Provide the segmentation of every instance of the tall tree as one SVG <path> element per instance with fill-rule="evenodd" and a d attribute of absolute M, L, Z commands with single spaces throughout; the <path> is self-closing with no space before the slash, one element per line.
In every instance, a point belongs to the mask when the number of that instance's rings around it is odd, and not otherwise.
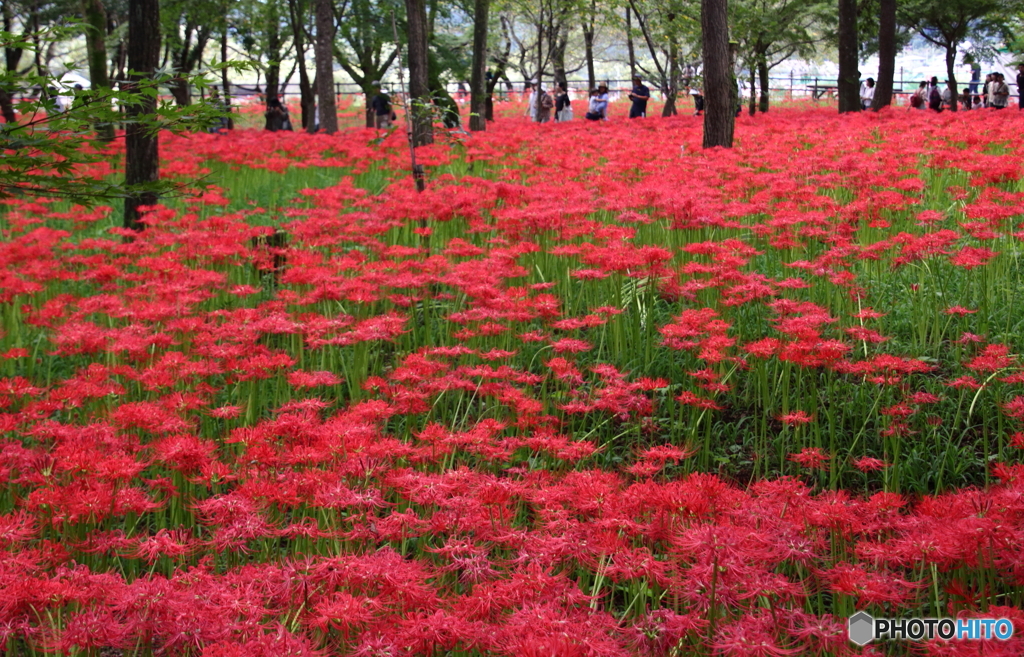
<path fill-rule="evenodd" d="M 806 58 L 812 56 L 816 46 L 824 37 L 819 27 L 831 18 L 825 4 L 819 0 L 734 0 L 730 5 L 730 22 L 733 38 L 737 45 L 739 57 L 749 69 L 751 91 L 750 100 L 751 114 L 757 109 L 766 113 L 769 108 L 770 70 L 796 54 Z M 753 92 L 759 82 L 760 97 Z"/>
<path fill-rule="evenodd" d="M 321 130 L 332 135 L 338 131 L 337 111 L 336 107 L 333 68 L 335 26 L 334 9 L 332 0 L 316 0 L 315 18 L 316 28 L 315 48 L 320 124 Z"/>
<path fill-rule="evenodd" d="M 701 0 L 701 22 L 703 37 L 704 83 L 704 96 L 706 105 L 703 129 L 703 148 L 719 146 L 731 148 L 733 144 L 735 117 L 733 101 L 736 92 L 729 45 L 728 18 L 727 0 Z"/>
<path fill-rule="evenodd" d="M 309 78 L 306 66 L 306 36 L 307 32 L 306 19 L 306 0 L 288 0 L 289 15 L 296 55 L 296 64 L 299 74 L 301 120 L 303 129 L 311 133 L 316 129 L 314 117 L 316 102 L 315 92 Z"/>
<path fill-rule="evenodd" d="M 897 0 L 880 0 L 879 13 L 878 47 L 879 65 L 878 77 L 876 81 L 872 105 L 872 109 L 876 111 L 891 104 L 894 84 L 895 70 L 895 62 L 897 51 Z"/>
<path fill-rule="evenodd" d="M 861 110 L 860 97 L 859 47 L 857 26 L 858 20 L 857 0 L 838 0 L 838 79 L 837 84 L 839 107 L 839 113 L 853 112 Z"/>
<path fill-rule="evenodd" d="M 410 121 L 412 128 L 412 142 L 415 147 L 433 143 L 432 107 L 429 83 L 428 26 L 424 0 L 405 0 L 407 19 L 409 87 L 407 110 L 410 114 Z"/>
<path fill-rule="evenodd" d="M 9 43 L 4 43 L 4 72 L 18 73 L 18 67 L 23 55 L 24 49 L 13 42 Z M 0 112 L 6 123 L 11 124 L 15 123 L 17 119 L 13 104 L 12 90 L 0 85 Z M 0 13 L 2 13 L 3 31 L 14 35 L 15 9 L 11 0 L 0 0 Z"/>
<path fill-rule="evenodd" d="M 662 111 L 662 117 L 672 116 L 677 113 L 676 105 L 681 78 L 681 66 L 680 41 L 699 41 L 699 34 L 687 34 L 685 27 L 689 25 L 696 26 L 699 20 L 688 13 L 690 8 L 688 3 L 676 2 L 658 3 L 643 3 L 639 0 L 629 0 L 629 5 L 648 50 L 654 70 L 650 70 L 637 61 L 637 68 L 651 80 L 656 81 L 663 94 L 665 101 Z"/>
<path fill-rule="evenodd" d="M 628 63 L 631 79 L 637 77 L 637 67 L 634 43 L 633 38 L 633 32 L 631 14 L 632 8 L 628 6 L 625 9 L 625 16 L 626 36 Z M 591 73 L 590 79 L 591 89 L 593 84 L 592 65 L 592 60 L 588 61 L 589 67 L 588 72 Z"/>
<path fill-rule="evenodd" d="M 170 59 L 176 75 L 169 89 L 180 107 L 191 103 L 191 89 L 188 80 L 189 76 L 201 62 L 206 47 L 214 31 L 214 27 L 224 19 L 222 2 L 218 0 L 167 0 L 163 8 L 164 44 L 170 55 Z"/>
<path fill-rule="evenodd" d="M 224 66 L 221 70 L 221 81 L 223 93 L 224 108 L 228 112 L 227 123 L 227 128 L 230 130 L 234 128 L 233 118 L 231 112 L 232 95 L 229 80 L 228 66 Z M 228 61 L 228 26 L 226 7 L 225 9 L 225 19 L 221 26 L 221 37 L 220 42 L 221 62 L 222 64 Z"/>
<path fill-rule="evenodd" d="M 486 131 L 487 89 L 486 71 L 487 67 L 487 38 L 488 16 L 490 0 L 474 0 L 473 33 L 473 59 L 470 82 L 470 113 L 469 128 L 473 131 Z"/>
<path fill-rule="evenodd" d="M 124 227 L 137 230 L 143 226 L 139 221 L 139 207 L 157 203 L 157 196 L 155 192 L 145 190 L 145 185 L 157 183 L 159 175 L 159 158 L 158 135 L 156 131 L 148 128 L 138 118 L 156 113 L 156 96 L 147 94 L 137 98 L 126 107 L 127 120 L 125 140 L 126 146 L 126 186 L 143 186 L 143 191 L 131 194 L 125 198 L 124 213 Z M 128 7 L 129 18 L 128 39 L 128 66 L 131 73 L 130 81 L 139 82 L 153 77 L 159 63 L 161 38 L 160 6 L 158 0 L 129 0 Z"/>
<path fill-rule="evenodd" d="M 365 127 L 374 127 L 374 115 L 370 102 L 379 89 L 373 83 L 381 81 L 396 59 L 399 53 L 399 46 L 395 44 L 391 20 L 381 20 L 381 16 L 389 17 L 401 12 L 400 3 L 390 0 L 348 0 L 337 14 L 337 36 L 334 49 L 334 56 L 341 67 L 354 82 L 359 85 L 364 94 L 366 111 Z"/>
<path fill-rule="evenodd" d="M 107 24 L 106 12 L 102 0 L 82 0 L 82 9 L 85 22 L 86 41 L 88 64 L 92 94 L 109 94 L 110 86 L 107 70 L 106 36 Z M 110 141 L 114 139 L 114 126 L 109 123 L 100 123 L 96 125 L 97 137 L 100 141 Z"/>

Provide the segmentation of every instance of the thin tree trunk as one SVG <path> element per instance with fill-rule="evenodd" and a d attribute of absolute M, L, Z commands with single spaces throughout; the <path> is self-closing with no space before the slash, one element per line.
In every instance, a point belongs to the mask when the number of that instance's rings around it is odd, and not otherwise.
<path fill-rule="evenodd" d="M 637 77 L 637 72 L 635 50 L 632 34 L 632 25 L 631 8 L 626 6 L 626 32 L 628 59 L 630 74 L 631 79 Z M 592 64 L 592 55 L 590 60 Z"/>
<path fill-rule="evenodd" d="M 765 113 L 769 111 L 770 97 L 770 87 L 769 68 L 763 54 L 758 57 L 757 65 L 760 81 L 760 95 L 759 108 L 760 112 Z"/>
<path fill-rule="evenodd" d="M 145 93 L 127 107 L 128 123 L 126 129 L 126 183 L 128 187 L 157 182 L 159 175 L 159 153 L 157 133 L 132 119 L 145 115 L 156 114 L 156 97 Z M 129 0 L 128 7 L 129 18 L 128 41 L 128 66 L 132 73 L 132 80 L 136 82 L 151 79 L 159 63 L 161 38 L 159 0 Z M 152 190 L 130 194 L 125 200 L 124 227 L 139 231 L 143 226 L 139 221 L 139 206 L 155 205 L 158 197 Z M 138 86 L 132 85 L 136 92 Z"/>
<path fill-rule="evenodd" d="M 429 81 L 428 35 L 425 0 L 405 0 L 408 26 L 408 67 L 410 75 L 408 109 L 411 113 L 412 141 L 414 147 L 433 143 L 433 127 Z"/>
<path fill-rule="evenodd" d="M 544 60 L 544 21 L 544 10 L 542 1 L 537 28 L 537 71 L 534 77 L 537 83 L 533 85 L 532 94 L 536 95 L 538 87 L 543 83 Z"/>
<path fill-rule="evenodd" d="M 233 120 L 233 115 L 231 109 L 231 94 L 229 78 L 228 67 L 224 66 L 221 71 L 222 95 L 225 109 L 227 112 L 227 128 L 232 131 L 234 127 Z M 228 57 L 228 27 L 226 21 L 221 36 L 220 44 L 221 54 L 221 63 L 226 62 Z"/>
<path fill-rule="evenodd" d="M 5 122 L 13 125 L 17 120 L 11 96 L 5 89 L 0 88 L 0 113 L 3 117 Z"/>
<path fill-rule="evenodd" d="M 97 93 L 108 93 L 110 89 L 109 79 L 107 75 L 107 59 L 105 42 L 107 21 L 104 7 L 101 0 L 83 0 L 83 15 L 85 19 L 86 44 L 91 85 L 91 89 Z M 97 123 L 95 127 L 98 141 L 112 141 L 114 137 L 114 129 L 111 123 Z"/>
<path fill-rule="evenodd" d="M 946 48 L 946 62 L 948 86 L 950 90 L 950 100 L 949 109 L 955 113 L 958 109 L 958 96 L 957 85 L 955 75 L 955 59 L 957 50 L 955 45 Z"/>
<path fill-rule="evenodd" d="M 717 146 L 732 148 L 735 123 L 734 100 L 736 94 L 734 79 L 731 69 L 731 58 L 729 45 L 727 0 L 701 0 L 701 21 L 703 37 L 704 89 L 705 107 L 703 133 L 703 148 L 709 148 Z"/>
<path fill-rule="evenodd" d="M 316 32 L 315 51 L 320 121 L 321 130 L 331 135 L 338 131 L 338 126 L 333 77 L 333 46 L 335 31 L 333 4 L 331 0 L 316 0 Z"/>
<path fill-rule="evenodd" d="M 838 54 L 838 97 L 840 113 L 855 112 L 861 110 L 860 97 L 859 44 L 857 30 L 857 0 L 838 0 L 838 37 L 839 41 Z"/>
<path fill-rule="evenodd" d="M 487 35 L 489 0 L 474 0 L 474 19 L 472 65 L 470 84 L 470 112 L 469 127 L 471 131 L 486 131 L 487 100 L 488 94 L 486 87 L 487 51 Z"/>
<path fill-rule="evenodd" d="M 879 66 L 878 77 L 876 81 L 872 105 L 872 109 L 876 111 L 891 104 L 893 92 L 895 69 L 896 47 L 896 32 L 897 4 L 896 0 L 880 0 L 879 15 L 879 32 L 878 36 L 879 50 Z"/>
<path fill-rule="evenodd" d="M 294 42 L 296 50 L 296 63 L 299 74 L 301 116 L 302 127 L 309 133 L 315 132 L 315 108 L 316 104 L 315 93 L 309 79 L 305 58 L 306 46 L 304 39 L 305 33 L 305 17 L 298 0 L 289 0 L 289 17 L 291 21 Z"/>
<path fill-rule="evenodd" d="M 662 112 L 662 117 L 676 116 L 678 112 L 676 107 L 681 73 L 678 54 L 678 44 L 674 36 L 670 39 L 668 59 L 668 84 L 664 94 L 665 98 L 665 103 Z M 675 18 L 669 18 L 670 21 Z"/>
<path fill-rule="evenodd" d="M 757 82 L 756 67 L 751 64 L 749 72 L 749 79 L 750 91 L 748 103 L 748 112 L 750 116 L 754 116 L 756 114 L 758 101 L 755 91 L 757 87 L 756 82 Z"/>

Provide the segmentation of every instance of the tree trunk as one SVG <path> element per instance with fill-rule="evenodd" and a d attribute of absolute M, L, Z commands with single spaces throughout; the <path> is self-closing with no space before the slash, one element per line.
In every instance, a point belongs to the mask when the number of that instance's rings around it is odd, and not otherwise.
<path fill-rule="evenodd" d="M 126 149 L 126 187 L 157 182 L 159 175 L 158 133 L 131 119 L 145 115 L 153 115 L 156 111 L 156 97 L 144 93 L 127 106 Z M 128 66 L 132 73 L 131 80 L 135 82 L 151 79 L 158 65 L 160 54 L 161 32 L 159 0 L 129 0 L 128 7 L 129 18 L 128 39 Z M 139 231 L 143 226 L 139 221 L 139 206 L 155 205 L 158 196 L 152 191 L 132 192 L 125 200 L 124 227 Z M 132 89 L 139 90 L 133 83 Z"/>
<path fill-rule="evenodd" d="M 85 19 L 86 45 L 91 86 L 93 92 L 99 94 L 107 94 L 110 90 L 110 85 L 107 73 L 107 59 L 105 42 L 107 21 L 104 7 L 101 0 L 83 0 L 83 15 Z M 108 142 L 114 140 L 114 126 L 109 123 L 97 123 L 95 127 L 97 132 L 97 140 Z"/>
<path fill-rule="evenodd" d="M 441 112 L 441 118 L 445 128 L 461 128 L 461 119 L 460 108 L 458 104 L 447 91 L 446 85 L 442 82 L 440 77 L 441 69 L 435 56 L 428 49 L 428 86 L 430 102 Z"/>
<path fill-rule="evenodd" d="M 757 80 L 755 65 L 751 65 L 749 69 L 749 79 L 750 91 L 748 103 L 748 112 L 750 116 L 754 116 L 756 113 L 758 104 L 757 95 L 755 92 Z"/>
<path fill-rule="evenodd" d="M 11 95 L 4 89 L 0 88 L 0 113 L 3 117 L 5 122 L 12 125 L 18 120 L 15 112 Z"/>
<path fill-rule="evenodd" d="M 333 73 L 333 47 L 335 32 L 334 12 L 332 0 L 316 0 L 316 32 L 315 51 L 320 121 L 321 130 L 331 135 L 338 131 L 338 126 Z"/>
<path fill-rule="evenodd" d="M 676 116 L 678 113 L 676 106 L 678 94 L 681 70 L 680 70 L 678 52 L 678 44 L 675 38 L 671 37 L 669 45 L 668 66 L 668 82 L 665 92 L 665 102 L 662 113 L 662 117 Z"/>
<path fill-rule="evenodd" d="M 428 38 L 425 0 L 405 0 L 408 26 L 408 67 L 410 76 L 409 85 L 409 96 L 407 110 L 411 113 L 412 141 L 414 147 L 433 143 L 433 126 L 429 82 Z"/>
<path fill-rule="evenodd" d="M 558 37 L 551 44 L 551 56 L 553 71 L 553 85 L 556 87 L 561 84 L 568 84 L 565 60 L 565 54 L 568 43 L 568 23 L 564 22 L 559 29 Z"/>
<path fill-rule="evenodd" d="M 857 30 L 857 21 L 858 17 L 857 0 L 838 0 L 838 37 L 839 41 L 838 52 L 838 97 L 840 113 L 860 111 L 861 107 L 860 100 L 859 44 Z"/>
<path fill-rule="evenodd" d="M 958 94 L 957 85 L 955 77 L 955 59 L 957 51 L 956 44 L 946 48 L 946 63 L 948 86 L 950 89 L 950 101 L 949 110 L 955 112 L 958 110 Z"/>
<path fill-rule="evenodd" d="M 487 100 L 488 96 L 486 87 L 487 51 L 487 35 L 489 0 L 475 0 L 474 7 L 472 66 L 470 85 L 470 113 L 469 128 L 473 131 L 486 131 Z"/>
<path fill-rule="evenodd" d="M 705 109 L 703 131 L 703 148 L 719 146 L 732 148 L 735 123 L 734 105 L 735 91 L 734 77 L 731 70 L 731 59 L 729 45 L 727 0 L 701 0 L 701 22 L 703 38 L 704 86 Z"/>
<path fill-rule="evenodd" d="M 631 80 L 637 76 L 635 49 L 632 34 L 632 27 L 631 8 L 626 6 L 626 33 L 628 60 Z M 589 62 L 592 64 L 592 52 Z M 593 86 L 593 81 L 591 81 L 591 89 Z M 592 51 L 592 42 L 591 49 Z"/>
<path fill-rule="evenodd" d="M 879 54 L 879 65 L 878 78 L 875 83 L 875 87 L 872 105 L 872 109 L 876 111 L 892 103 L 895 69 L 896 47 L 896 0 L 880 0 L 879 15 L 879 32 L 878 36 Z"/>
<path fill-rule="evenodd" d="M 760 112 L 765 113 L 769 111 L 770 97 L 770 86 L 769 69 L 764 54 L 758 57 L 757 65 L 760 81 L 760 95 L 759 108 Z"/>
<path fill-rule="evenodd" d="M 304 39 L 305 33 L 305 18 L 302 6 L 300 6 L 298 0 L 289 0 L 289 15 L 292 27 L 293 36 L 296 52 L 296 63 L 299 74 L 301 119 L 303 129 L 310 133 L 315 132 L 315 109 L 316 103 L 315 94 L 309 78 L 305 60 L 306 46 Z"/>
<path fill-rule="evenodd" d="M 224 66 L 221 71 L 222 95 L 225 110 L 227 111 L 227 129 L 232 131 L 234 127 L 233 120 L 233 115 L 231 109 L 231 94 L 229 78 L 228 67 Z M 228 57 L 228 25 L 225 23 L 221 36 L 220 44 L 221 54 L 221 63 L 226 62 Z"/>

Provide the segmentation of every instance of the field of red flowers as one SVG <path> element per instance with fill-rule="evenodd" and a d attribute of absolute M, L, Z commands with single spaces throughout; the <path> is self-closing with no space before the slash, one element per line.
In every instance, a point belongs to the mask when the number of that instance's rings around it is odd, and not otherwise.
<path fill-rule="evenodd" d="M 0 216 L 0 644 L 8 654 L 276 656 L 287 655 L 727 656 L 841 655 L 1021 655 L 1024 639 L 873 644 L 861 650 L 846 639 L 846 618 L 856 610 L 892 617 L 1006 617 L 1024 634 L 1024 415 L 1023 306 L 1024 118 L 1009 110 L 937 115 L 908 110 L 840 117 L 831 109 L 785 110 L 738 121 L 736 148 L 702 152 L 699 117 L 534 126 L 517 116 L 417 151 L 430 176 L 425 193 L 415 192 L 403 134 L 354 129 L 333 137 L 251 130 L 163 138 L 164 175 L 214 182 L 200 197 L 172 199 L 148 215 L 144 232 L 125 240 L 116 211 L 73 207 L 53 199 L 8 199 Z"/>

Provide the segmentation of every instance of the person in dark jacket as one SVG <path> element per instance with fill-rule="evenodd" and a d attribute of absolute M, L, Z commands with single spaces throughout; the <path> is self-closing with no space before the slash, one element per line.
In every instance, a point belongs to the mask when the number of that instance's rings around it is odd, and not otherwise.
<path fill-rule="evenodd" d="M 286 110 L 278 97 L 275 95 L 269 97 L 265 114 L 266 121 L 265 125 L 265 129 L 274 132 L 284 130 L 286 121 L 288 117 Z"/>
<path fill-rule="evenodd" d="M 649 88 L 643 84 L 641 78 L 635 76 L 632 81 L 633 85 L 633 89 L 629 95 L 629 98 L 632 102 L 629 114 L 629 118 L 639 118 L 646 117 L 646 108 L 651 95 Z"/>
<path fill-rule="evenodd" d="M 1018 71 L 1016 79 L 1018 98 L 1018 105 L 1020 110 L 1024 110 L 1024 62 L 1018 66 Z"/>
<path fill-rule="evenodd" d="M 378 129 L 390 129 L 393 118 L 393 113 L 390 96 L 381 89 L 381 83 L 378 81 L 373 82 L 376 93 L 371 102 L 371 107 L 374 113 L 375 121 L 375 127 Z"/>
<path fill-rule="evenodd" d="M 939 89 L 937 77 L 932 76 L 930 83 L 928 101 L 928 108 L 937 112 L 941 112 L 943 108 L 942 103 L 942 95 Z"/>
<path fill-rule="evenodd" d="M 570 98 L 568 92 L 566 83 L 562 82 L 557 85 L 555 112 L 555 118 L 556 122 L 567 122 L 573 120 L 573 112 Z"/>

